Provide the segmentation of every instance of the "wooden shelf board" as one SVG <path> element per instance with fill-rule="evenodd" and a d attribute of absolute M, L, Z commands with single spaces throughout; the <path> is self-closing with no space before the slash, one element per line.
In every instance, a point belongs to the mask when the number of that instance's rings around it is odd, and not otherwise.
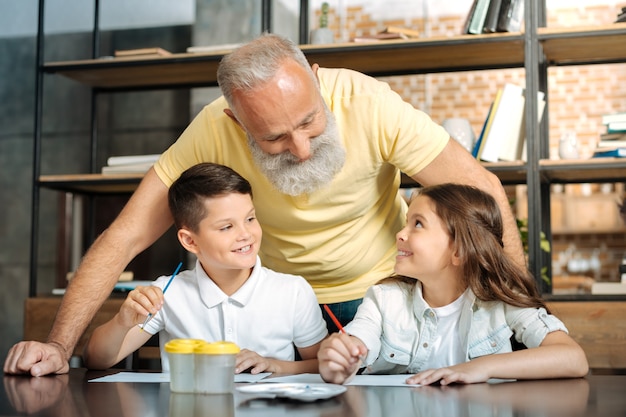
<path fill-rule="evenodd" d="M 72 174 L 70 175 L 44 175 L 39 178 L 39 185 L 42 187 L 67 192 L 93 194 L 124 194 L 133 192 L 145 174 L 117 174 L 113 175 L 93 174 Z"/>
<path fill-rule="evenodd" d="M 328 45 L 305 45 L 301 46 L 310 63 L 317 63 L 323 67 L 345 67 L 376 76 L 399 75 L 484 69 L 524 67 L 524 46 L 521 34 L 506 34 L 476 35 L 467 35 L 451 37 L 434 37 L 425 39 L 370 42 L 366 43 L 344 43 Z"/>
<path fill-rule="evenodd" d="M 504 185 L 518 184 L 522 184 L 526 183 L 527 176 L 526 171 L 526 164 L 522 161 L 515 161 L 513 162 L 507 162 L 489 163 L 483 162 L 482 165 L 490 171 L 497 175 Z M 419 186 L 416 182 L 409 177 L 403 174 L 401 181 L 401 188 L 410 188 Z"/>
<path fill-rule="evenodd" d="M 539 166 L 543 181 L 554 183 L 607 182 L 626 182 L 626 160 L 622 158 L 603 158 L 599 159 L 577 160 L 541 160 Z M 117 174 L 113 175 L 93 174 L 72 174 L 70 175 L 45 175 L 40 177 L 39 184 L 42 187 L 61 191 L 94 194 L 133 193 L 144 174 Z M 525 184 L 527 178 L 526 165 L 523 161 L 510 162 L 482 163 L 486 168 L 498 176 L 504 185 Z M 418 186 L 415 182 L 403 174 L 402 181 L 402 187 L 407 188 Z"/>
<path fill-rule="evenodd" d="M 500 180 L 504 185 L 525 184 L 527 181 L 527 170 L 526 163 L 522 161 L 516 161 L 512 162 L 504 162 L 490 163 L 484 162 L 482 163 L 485 168 L 497 175 Z"/>
<path fill-rule="evenodd" d="M 143 174 L 113 174 L 109 175 L 97 174 L 69 174 L 67 175 L 42 175 L 39 180 L 39 185 L 44 188 L 67 192 L 91 194 L 115 194 L 132 193 L 136 188 L 143 177 Z M 521 161 L 505 163 L 484 163 L 485 166 L 499 177 L 504 184 L 514 184 L 525 183 L 526 179 L 526 171 L 525 164 Z M 402 180 L 402 187 L 407 188 L 417 186 L 415 182 L 407 176 L 403 175 Z"/>
<path fill-rule="evenodd" d="M 615 23 L 610 25 L 568 28 L 538 28 L 538 37 L 549 65 L 575 65 L 599 63 L 608 63 L 623 62 L 626 55 L 626 23 Z"/>
<path fill-rule="evenodd" d="M 302 45 L 301 47 L 311 64 L 316 63 L 323 67 L 345 67 L 375 76 L 398 75 L 468 70 L 519 67 L 524 66 L 524 45 L 521 33 L 503 33 L 486 35 L 467 35 L 452 37 L 439 37 L 423 39 L 360 43 L 343 43 L 324 45 Z M 87 85 L 103 89 L 135 89 L 165 87 L 216 86 L 216 70 L 224 52 L 206 53 L 185 53 L 162 57 L 105 58 L 99 59 L 47 63 L 42 67 L 46 73 L 57 73 Z"/>
<path fill-rule="evenodd" d="M 464 35 L 452 37 L 436 37 L 413 40 L 399 40 L 362 43 L 341 43 L 325 45 L 300 45 L 310 62 L 325 67 L 342 67 L 349 68 L 375 76 L 385 76 L 488 69 L 524 67 L 524 45 L 522 33 L 502 33 L 481 35 Z M 106 90 L 210 86 L 216 86 L 216 73 L 219 62 L 227 51 L 205 53 L 182 53 L 164 57 L 127 57 L 45 63 L 42 69 L 49 73 L 58 73 L 84 84 Z M 576 28 L 538 28 L 538 36 L 549 65 L 564 65 L 621 62 L 626 55 L 626 23 L 616 23 L 611 25 Z"/>
<path fill-rule="evenodd" d="M 622 158 L 593 158 L 595 159 L 577 160 L 541 160 L 539 164 L 539 169 L 543 179 L 548 182 L 553 183 L 570 183 L 593 182 L 626 182 L 626 159 Z"/>

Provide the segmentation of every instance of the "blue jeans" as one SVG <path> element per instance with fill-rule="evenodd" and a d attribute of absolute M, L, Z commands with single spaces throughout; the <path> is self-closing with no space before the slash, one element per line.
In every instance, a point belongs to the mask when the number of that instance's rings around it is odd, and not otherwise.
<path fill-rule="evenodd" d="M 327 304 L 342 326 L 344 326 L 350 322 L 354 317 L 359 306 L 362 302 L 362 298 L 354 300 L 339 303 Z M 322 305 L 321 306 L 323 318 L 326 322 L 329 333 L 339 332 L 339 330 Z"/>

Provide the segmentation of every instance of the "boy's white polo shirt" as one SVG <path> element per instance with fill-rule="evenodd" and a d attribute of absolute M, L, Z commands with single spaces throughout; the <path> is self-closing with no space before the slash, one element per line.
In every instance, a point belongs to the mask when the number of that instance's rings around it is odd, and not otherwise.
<path fill-rule="evenodd" d="M 262 356 L 285 360 L 295 360 L 294 346 L 309 347 L 321 341 L 327 334 L 327 329 L 316 297 L 310 285 L 300 276 L 278 273 L 262 266 L 258 257 L 250 277 L 236 293 L 229 297 L 208 277 L 197 260 L 195 269 L 183 271 L 172 281 L 165 296 L 164 306 L 147 325 L 145 330 L 152 334 L 161 332 L 159 336 L 163 372 L 169 371 L 169 364 L 163 348 L 168 341 L 175 338 L 194 338 L 210 341 L 230 340 L 243 349 L 251 350 Z M 166 285 L 169 276 L 162 276 L 153 283 L 162 288 Z"/>

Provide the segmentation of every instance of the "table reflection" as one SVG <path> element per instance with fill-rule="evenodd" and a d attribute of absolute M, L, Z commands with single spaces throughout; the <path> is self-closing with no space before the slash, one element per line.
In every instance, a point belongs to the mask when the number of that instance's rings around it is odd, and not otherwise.
<path fill-rule="evenodd" d="M 4 376 L 3 381 L 4 387 L 8 400 L 11 405 L 17 412 L 25 414 L 33 414 L 42 411 L 49 411 L 51 415 L 61 415 L 71 417 L 81 415 L 78 411 L 73 397 L 69 388 L 69 375 L 63 375 L 39 377 L 21 376 Z"/>
<path fill-rule="evenodd" d="M 455 385 L 446 387 L 423 387 L 431 396 L 466 404 L 471 411 L 470 416 L 493 416 L 534 415 L 565 416 L 572 417 L 586 415 L 590 389 L 588 380 L 584 378 L 575 378 L 573 379 L 526 381 L 505 382 L 490 384 Z"/>
<path fill-rule="evenodd" d="M 555 417 L 566 416 L 570 417 L 596 415 L 626 415 L 626 397 L 622 389 L 626 384 L 626 376 L 590 376 L 578 379 L 503 382 L 492 384 L 410 387 L 369 387 L 349 386 L 346 392 L 330 399 L 313 402 L 300 402 L 295 400 L 262 398 L 236 391 L 232 394 L 183 394 L 170 392 L 168 383 L 86 382 L 91 379 L 102 375 L 71 369 L 70 374 L 44 377 L 3 376 L 5 399 L 0 397 L 0 416 L 31 415 L 43 416 L 84 417 L 116 416 L 125 417 L 147 416 L 154 417 L 198 417 L 208 415 L 222 417 L 281 417 L 376 417 L 383 416 L 510 417 L 524 415 Z"/>
<path fill-rule="evenodd" d="M 218 417 L 235 417 L 235 402 L 233 394 L 202 394 L 180 393 L 171 393 L 169 399 L 169 416 L 186 417 L 203 417 L 208 415 Z"/>

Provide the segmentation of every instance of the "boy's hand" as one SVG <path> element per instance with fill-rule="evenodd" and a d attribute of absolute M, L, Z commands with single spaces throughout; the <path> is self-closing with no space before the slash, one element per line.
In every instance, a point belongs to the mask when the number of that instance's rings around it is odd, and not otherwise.
<path fill-rule="evenodd" d="M 250 370 L 250 374 L 257 374 L 263 372 L 279 373 L 280 371 L 275 365 L 274 361 L 270 359 L 261 356 L 255 352 L 247 349 L 243 349 L 237 354 L 236 358 L 235 373 L 238 374 Z"/>
<path fill-rule="evenodd" d="M 150 285 L 151 286 L 138 286 L 130 292 L 118 312 L 117 317 L 119 324 L 125 327 L 130 328 L 143 322 L 149 314 L 155 315 L 162 307 L 164 298 L 162 290 L 158 287 Z"/>
<path fill-rule="evenodd" d="M 345 382 L 355 374 L 359 368 L 362 360 L 367 354 L 367 348 L 358 338 L 341 333 L 334 333 L 322 342 L 318 355 L 320 376 L 327 382 L 341 384 Z"/>

